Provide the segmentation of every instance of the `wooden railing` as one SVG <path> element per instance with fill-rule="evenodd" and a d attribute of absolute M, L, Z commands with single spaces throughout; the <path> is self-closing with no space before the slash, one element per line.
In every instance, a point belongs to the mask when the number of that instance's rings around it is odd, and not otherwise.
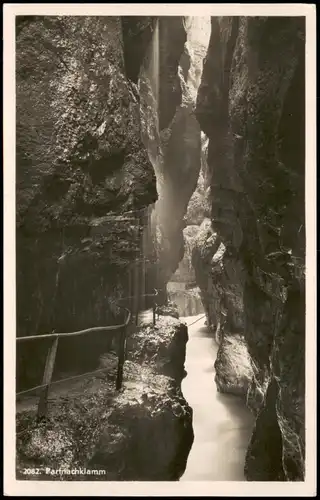
<path fill-rule="evenodd" d="M 84 335 L 93 334 L 97 332 L 106 332 L 115 331 L 119 332 L 118 361 L 116 383 L 116 390 L 120 390 L 122 386 L 123 376 L 123 370 L 125 359 L 127 335 L 128 326 L 133 316 L 129 308 L 120 305 L 118 301 L 130 299 L 134 297 L 127 297 L 118 300 L 116 306 L 124 310 L 127 314 L 124 323 L 115 325 L 95 327 L 68 333 L 56 333 L 21 337 L 17 337 L 17 343 L 28 342 L 33 342 L 42 339 L 48 339 L 53 341 L 48 350 L 43 376 L 42 384 L 20 392 L 15 395 L 20 396 L 37 390 L 41 390 L 38 406 L 38 418 L 42 418 L 46 416 L 47 412 L 48 396 L 50 387 L 56 384 L 81 378 L 97 374 L 101 372 L 105 372 L 106 368 L 84 373 L 79 375 L 57 380 L 52 382 L 52 377 L 54 369 L 59 340 L 60 338 L 71 337 L 79 337 Z M 152 294 L 144 294 L 144 297 L 153 297 L 152 313 L 153 325 L 156 323 L 156 315 L 157 307 L 156 298 L 158 294 L 157 290 Z M 136 320 L 136 324 L 138 324 L 139 311 L 135 311 Z"/>

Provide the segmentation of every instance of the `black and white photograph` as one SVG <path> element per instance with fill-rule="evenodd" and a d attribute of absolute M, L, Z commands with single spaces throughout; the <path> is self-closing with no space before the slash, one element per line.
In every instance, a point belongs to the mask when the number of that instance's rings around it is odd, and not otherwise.
<path fill-rule="evenodd" d="M 300 491 L 316 496 L 314 443 L 315 395 L 315 310 L 315 232 L 315 87 L 309 86 L 308 71 L 315 62 L 315 36 L 307 31 L 316 15 L 311 4 L 288 4 L 268 15 L 256 4 L 215 12 L 213 4 L 171 4 L 147 5 L 114 4 L 108 15 L 108 5 L 72 4 L 68 12 L 61 4 L 23 4 L 10 11 L 12 54 L 3 63 L 14 74 L 10 90 L 14 100 L 11 134 L 12 147 L 6 146 L 4 171 L 11 170 L 13 204 L 5 194 L 5 224 L 10 225 L 14 246 L 5 245 L 5 265 L 11 258 L 14 274 L 4 295 L 13 293 L 14 308 L 4 306 L 13 326 L 6 328 L 5 378 L 11 373 L 9 404 L 13 438 L 11 481 L 23 492 L 46 496 L 48 487 L 55 496 L 97 491 L 111 494 L 113 484 L 128 485 L 126 496 L 133 494 L 135 485 L 152 483 L 147 496 L 160 492 L 162 482 L 171 494 L 213 496 L 235 486 L 234 497 L 242 491 L 261 497 L 272 485 L 295 496 Z"/>

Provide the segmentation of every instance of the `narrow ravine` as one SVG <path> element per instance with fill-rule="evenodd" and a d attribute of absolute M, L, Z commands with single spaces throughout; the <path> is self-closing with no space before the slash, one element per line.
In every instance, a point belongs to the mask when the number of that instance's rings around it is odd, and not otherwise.
<path fill-rule="evenodd" d="M 244 466 L 246 449 L 251 435 L 254 420 L 253 416 L 239 397 L 218 393 L 214 379 L 214 363 L 218 347 L 206 327 L 204 318 L 191 325 L 196 319 L 203 317 L 200 315 L 182 318 L 186 323 L 190 324 L 185 366 L 187 374 L 182 383 L 182 389 L 184 396 L 193 410 L 194 442 L 188 458 L 186 469 L 180 481 L 244 481 Z"/>
<path fill-rule="evenodd" d="M 145 15 L 15 16 L 16 127 L 16 198 L 16 317 L 16 441 L 17 471 L 42 467 L 100 467 L 105 470 L 104 481 L 306 481 L 306 372 L 306 237 L 305 184 L 306 172 L 305 115 L 306 21 L 305 17 Z M 131 309 L 130 323 L 105 335 L 106 327 L 123 323 L 122 306 Z M 123 384 L 119 389 L 118 367 L 123 368 Z M 48 403 L 46 418 L 42 409 L 45 398 Z M 90 373 L 88 379 L 70 378 Z M 57 333 L 84 332 L 82 336 Z"/>

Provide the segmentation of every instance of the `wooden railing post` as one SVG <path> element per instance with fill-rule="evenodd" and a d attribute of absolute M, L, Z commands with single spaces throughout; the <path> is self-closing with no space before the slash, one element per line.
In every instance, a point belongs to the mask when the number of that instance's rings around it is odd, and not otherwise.
<path fill-rule="evenodd" d="M 133 302 L 132 297 L 133 292 L 132 289 L 132 269 L 130 265 L 128 272 L 128 297 L 129 297 L 127 306 L 129 309 L 132 314 L 132 306 Z"/>
<path fill-rule="evenodd" d="M 46 417 L 47 411 L 47 401 L 49 390 L 50 385 L 52 378 L 57 350 L 58 345 L 59 337 L 54 339 L 51 347 L 48 350 L 44 372 L 43 378 L 42 385 L 45 385 L 41 393 L 38 405 L 38 418 Z"/>
<path fill-rule="evenodd" d="M 146 276 L 147 272 L 146 265 L 146 259 L 148 243 L 148 237 L 147 233 L 148 229 L 147 222 L 147 215 L 145 211 L 140 219 L 140 228 L 141 234 L 140 238 L 141 244 L 141 253 L 140 251 L 141 257 L 141 300 L 140 304 L 141 310 L 146 310 L 146 296 L 145 298 L 146 290 Z"/>
<path fill-rule="evenodd" d="M 154 302 L 153 307 L 153 325 L 157 324 L 156 323 L 156 306 Z"/>
<path fill-rule="evenodd" d="M 133 313 L 135 317 L 135 322 L 137 326 L 138 324 L 139 308 L 139 295 L 140 291 L 139 280 L 139 260 L 137 256 L 134 262 L 133 273 Z"/>
<path fill-rule="evenodd" d="M 153 315 L 153 325 L 157 324 L 156 323 L 156 295 L 154 295 L 153 300 L 153 311 L 152 309 Z"/>
<path fill-rule="evenodd" d="M 119 343 L 118 364 L 117 376 L 116 385 L 116 390 L 120 390 L 122 386 L 123 374 L 123 369 L 125 358 L 125 351 L 126 331 L 126 327 L 121 328 Z"/>

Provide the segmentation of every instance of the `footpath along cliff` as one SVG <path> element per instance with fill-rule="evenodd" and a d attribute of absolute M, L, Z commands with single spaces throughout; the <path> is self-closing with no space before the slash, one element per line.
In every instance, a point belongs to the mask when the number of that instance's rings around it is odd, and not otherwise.
<path fill-rule="evenodd" d="M 152 233 L 147 251 L 154 261 L 147 271 L 149 289 L 161 288 L 160 303 L 165 303 L 167 285 L 174 273 L 178 282 L 183 274 L 199 288 L 209 328 L 219 347 L 215 366 L 217 390 L 240 395 L 255 415 L 255 425 L 246 456 L 246 480 L 277 481 L 301 481 L 304 477 L 305 444 L 304 387 L 305 245 L 304 184 L 305 166 L 304 121 L 304 68 L 305 28 L 303 18 L 249 17 L 211 17 L 209 47 L 206 41 L 206 22 L 180 16 L 126 17 L 18 16 L 16 27 L 17 152 L 16 157 L 17 239 L 17 336 L 75 330 L 122 322 L 123 318 L 113 302 L 128 295 L 129 269 L 140 253 L 139 225 L 124 216 L 150 210 Z M 48 466 L 57 468 L 73 464 L 108 470 L 106 480 L 176 480 L 181 478 L 193 439 L 192 411 L 180 392 L 188 334 L 173 308 L 165 308 L 155 328 L 148 324 L 130 332 L 122 393 L 114 392 L 116 361 L 113 353 L 116 337 L 94 341 L 88 336 L 76 346 L 69 338 L 57 354 L 57 376 L 106 365 L 109 377 L 95 378 L 69 390 L 68 397 L 54 396 L 48 421 L 30 429 L 18 439 L 17 473 L 25 467 Z M 47 347 L 37 343 L 17 351 L 17 390 L 41 383 Z M 17 424 L 19 433 L 34 421 L 34 407 L 18 411 Z"/>
<path fill-rule="evenodd" d="M 146 125 L 143 110 L 142 69 L 153 41 L 157 19 L 146 17 L 104 17 L 22 16 L 17 18 L 16 34 L 17 74 L 17 336 L 23 336 L 55 331 L 69 331 L 122 322 L 122 315 L 111 303 L 127 294 L 128 266 L 140 251 L 136 224 L 124 221 L 111 222 L 109 216 L 124 216 L 129 212 L 144 209 L 156 202 L 158 197 L 155 171 L 143 138 Z M 187 338 L 186 327 L 175 318 L 159 319 L 155 328 L 142 327 L 133 334 L 124 373 L 124 388 L 119 394 L 114 391 L 116 360 L 111 352 L 116 339 L 99 339 L 87 336 L 75 344 L 69 339 L 60 343 L 56 367 L 61 378 L 80 369 L 87 371 L 103 366 L 108 368 L 108 378 L 85 380 L 81 386 L 69 387 L 67 397 L 53 393 L 46 422 L 34 428 L 35 406 L 17 412 L 18 433 L 31 428 L 17 440 L 17 465 L 20 476 L 24 467 L 48 466 L 55 468 L 77 466 L 106 469 L 107 475 L 98 478 L 105 480 L 176 480 L 182 475 L 193 437 L 191 411 L 180 391 Z M 160 39 L 161 55 L 161 99 L 158 116 L 162 128 L 168 125 L 182 98 L 178 66 L 187 37 L 182 18 L 162 18 Z M 24 344 L 17 354 L 17 390 L 40 384 L 47 347 L 36 342 L 33 346 Z M 181 110 L 180 120 L 184 121 L 185 110 Z"/>

